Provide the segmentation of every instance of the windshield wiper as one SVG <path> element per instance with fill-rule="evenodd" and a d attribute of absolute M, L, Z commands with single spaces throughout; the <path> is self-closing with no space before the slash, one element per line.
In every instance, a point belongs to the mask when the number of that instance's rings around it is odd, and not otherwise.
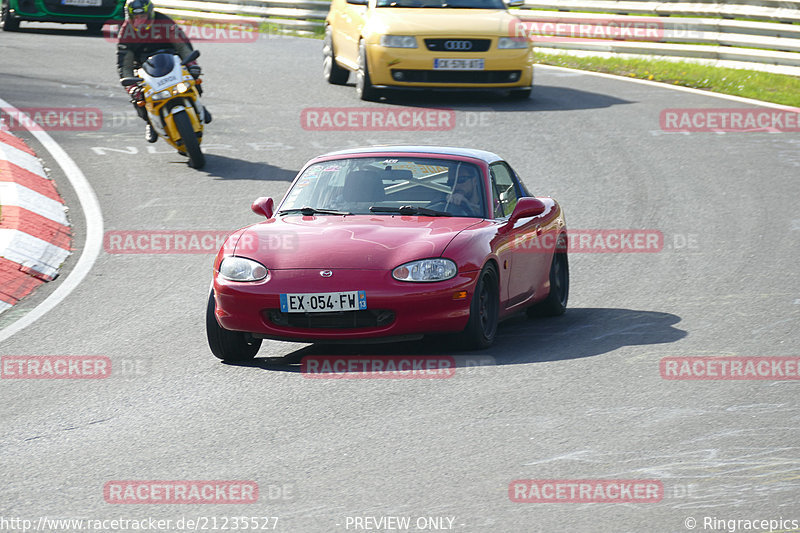
<path fill-rule="evenodd" d="M 370 212 L 377 213 L 397 213 L 403 215 L 443 216 L 452 216 L 452 214 L 447 212 L 433 210 L 427 208 L 410 206 L 409 205 L 398 207 L 378 206 L 372 206 L 369 208 Z"/>
<path fill-rule="evenodd" d="M 334 210 L 324 209 L 320 209 L 308 206 L 305 206 L 301 208 L 295 208 L 282 210 L 278 211 L 278 214 L 300 213 L 305 216 L 310 216 L 315 214 L 334 215 L 351 215 L 353 213 Z"/>

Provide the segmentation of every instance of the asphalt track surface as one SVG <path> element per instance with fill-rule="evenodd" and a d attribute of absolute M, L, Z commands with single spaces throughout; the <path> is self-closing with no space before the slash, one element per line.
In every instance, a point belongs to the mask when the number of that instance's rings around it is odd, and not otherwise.
<path fill-rule="evenodd" d="M 681 532 L 695 518 L 697 531 L 710 531 L 707 520 L 800 519 L 800 458 L 797 380 L 675 381 L 662 379 L 658 361 L 669 356 L 800 356 L 800 279 L 798 272 L 800 139 L 796 133 L 667 134 L 658 126 L 661 109 L 750 107 L 706 96 L 560 70 L 537 68 L 533 98 L 521 103 L 486 94 L 407 96 L 389 103 L 363 104 L 352 87 L 330 87 L 321 79 L 321 42 L 297 38 L 263 39 L 250 44 L 196 43 L 205 72 L 206 104 L 215 115 L 204 142 L 208 163 L 203 171 L 192 170 L 162 142 L 148 146 L 116 79 L 113 44 L 69 27 L 0 34 L 0 96 L 16 107 L 92 107 L 104 112 L 101 131 L 49 132 L 84 172 L 99 199 L 105 230 L 231 230 L 259 220 L 248 207 L 257 196 L 280 198 L 305 160 L 328 150 L 375 143 L 442 144 L 488 149 L 505 156 L 535 194 L 553 196 L 563 204 L 570 229 L 636 228 L 662 231 L 665 245 L 660 253 L 572 253 L 570 307 L 565 316 L 545 320 L 511 319 L 501 325 L 495 346 L 480 353 L 456 352 L 446 342 L 367 346 L 319 346 L 265 341 L 255 365 L 225 365 L 212 356 L 205 341 L 204 316 L 212 254 L 101 254 L 83 282 L 56 308 L 0 345 L 2 355 L 96 355 L 109 357 L 121 372 L 103 380 L 3 380 L 0 384 L 0 516 L 5 518 L 166 519 L 243 516 L 278 516 L 277 531 L 357 531 L 355 517 L 411 517 L 412 530 L 420 517 L 452 517 L 451 531 L 531 531 Z M 305 379 L 295 363 L 308 354 L 454 355 L 462 365 L 451 379 Z M 393 105 L 456 109 L 457 125 L 451 130 L 426 132 L 304 131 L 298 118 L 306 107 L 383 107 Z M 109 504 L 102 488 L 112 480 L 251 480 L 261 487 L 257 504 Z M 509 484 L 517 479 L 556 480 L 606 479 L 662 481 L 664 498 L 654 503 L 516 503 L 509 500 Z M 79 200 L 55 161 L 29 133 L 20 133 L 47 162 L 71 211 L 76 247 L 60 278 L 0 317 L 3 328 L 39 305 L 74 268 L 87 235 Z M 276 364 L 268 358 L 288 355 L 296 362 Z M 468 358 L 485 365 L 468 369 Z"/>

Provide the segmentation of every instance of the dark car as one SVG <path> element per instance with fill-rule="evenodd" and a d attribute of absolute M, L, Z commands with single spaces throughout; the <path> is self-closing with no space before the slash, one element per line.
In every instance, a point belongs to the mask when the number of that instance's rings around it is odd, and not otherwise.
<path fill-rule="evenodd" d="M 0 0 L 0 26 L 5 31 L 18 31 L 21 21 L 57 22 L 62 23 L 79 23 L 86 24 L 89 31 L 93 33 L 100 33 L 105 23 L 111 21 L 121 21 L 124 17 L 124 0 Z"/>

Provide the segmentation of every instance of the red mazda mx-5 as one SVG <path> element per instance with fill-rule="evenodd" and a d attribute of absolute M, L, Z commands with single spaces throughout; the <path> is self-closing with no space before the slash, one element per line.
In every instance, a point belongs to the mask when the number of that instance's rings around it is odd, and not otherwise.
<path fill-rule="evenodd" d="M 481 150 L 422 146 L 396 146 L 355 149 L 324 154 L 308 162 L 297 176 L 275 212 L 271 198 L 257 198 L 251 208 L 267 219 L 230 234 L 214 260 L 213 287 L 208 301 L 207 336 L 212 352 L 220 359 L 238 361 L 254 358 L 264 338 L 306 342 L 410 340 L 428 334 L 454 332 L 469 348 L 485 348 L 493 342 L 499 320 L 526 309 L 530 315 L 559 315 L 566 310 L 569 279 L 564 215 L 558 203 L 549 197 L 533 198 L 512 168 L 497 155 Z"/>

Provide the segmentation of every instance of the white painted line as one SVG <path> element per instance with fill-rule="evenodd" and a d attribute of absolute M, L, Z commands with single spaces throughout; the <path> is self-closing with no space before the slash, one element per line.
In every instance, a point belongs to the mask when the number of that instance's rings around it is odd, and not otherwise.
<path fill-rule="evenodd" d="M 71 252 L 22 231 L 11 229 L 0 229 L 0 255 L 6 259 L 32 269 L 51 278 L 56 276 L 59 266 L 64 262 Z"/>
<path fill-rule="evenodd" d="M 723 94 L 714 92 L 653 81 L 640 79 L 605 73 L 548 65 L 536 64 L 534 68 L 543 68 L 552 70 L 576 72 L 582 73 L 588 75 L 629 82 L 643 84 L 649 86 L 686 92 L 694 94 L 728 100 L 753 105 L 795 112 L 800 112 L 800 108 L 789 106 L 731 95 Z M 536 86 L 534 82 L 534 92 Z"/>
<path fill-rule="evenodd" d="M 28 153 L 6 144 L 0 143 L 0 160 L 5 160 L 42 177 L 47 178 L 46 174 L 38 158 Z"/>
<path fill-rule="evenodd" d="M 57 162 L 70 182 L 78 197 L 86 220 L 86 240 L 83 251 L 75 266 L 69 274 L 46 299 L 29 312 L 0 331 L 0 343 L 35 322 L 55 307 L 75 290 L 90 271 L 102 249 L 103 231 L 103 222 L 101 208 L 92 187 L 80 169 L 62 148 L 44 131 L 27 130 L 38 140 Z M 7 102 L 0 98 L 0 107 L 11 107 Z"/>
<path fill-rule="evenodd" d="M 0 182 L 0 198 L 2 205 L 17 206 L 64 225 L 69 225 L 66 215 L 64 204 L 43 195 L 33 190 L 14 182 Z"/>

